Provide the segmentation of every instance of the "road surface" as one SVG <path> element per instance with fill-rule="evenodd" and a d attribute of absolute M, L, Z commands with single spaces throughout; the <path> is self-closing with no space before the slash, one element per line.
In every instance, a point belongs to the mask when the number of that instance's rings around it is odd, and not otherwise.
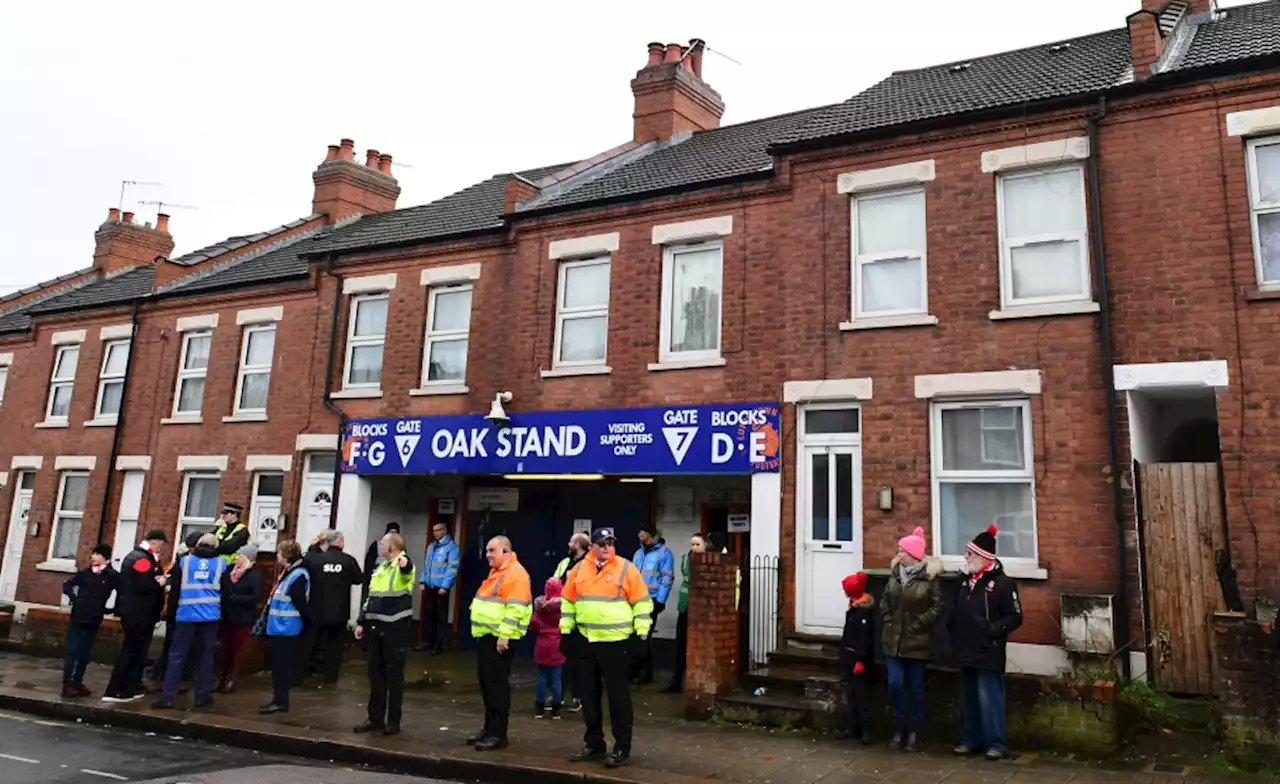
<path fill-rule="evenodd" d="M 338 784 L 451 784 L 432 780 L 356 771 L 344 767 L 323 766 L 206 743 L 72 723 L 45 720 L 21 714 L 0 712 L 0 781 L 4 784 L 108 784 L 123 781 L 151 784 Z"/>

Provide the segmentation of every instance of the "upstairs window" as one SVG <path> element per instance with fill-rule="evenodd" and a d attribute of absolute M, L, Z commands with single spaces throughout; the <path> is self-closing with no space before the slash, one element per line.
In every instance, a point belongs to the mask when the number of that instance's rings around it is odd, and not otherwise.
<path fill-rule="evenodd" d="M 660 362 L 672 362 L 714 360 L 721 358 L 721 324 L 723 285 L 723 244 L 718 241 L 670 247 L 664 250 Z"/>
<path fill-rule="evenodd" d="M 130 340 L 107 342 L 104 347 L 95 418 L 108 420 L 117 418 L 121 408 L 125 383 L 125 376 L 130 350 Z"/>
<path fill-rule="evenodd" d="M 925 199 L 923 189 L 914 190 L 862 195 L 852 199 L 853 221 L 853 320 L 927 314 Z"/>
<path fill-rule="evenodd" d="M 206 331 L 184 332 L 180 360 L 174 407 L 174 416 L 192 417 L 201 414 L 212 341 L 212 332 Z"/>
<path fill-rule="evenodd" d="M 559 269 L 554 367 L 595 366 L 604 365 L 606 360 L 611 264 L 609 257 L 562 262 Z"/>
<path fill-rule="evenodd" d="M 461 384 L 465 381 L 468 356 L 473 284 L 467 284 L 430 287 L 429 294 L 423 385 Z"/>
<path fill-rule="evenodd" d="M 1001 174 L 997 180 L 1000 237 L 1001 288 L 1003 307 L 1008 308 L 1087 300 L 1092 296 L 1087 243 L 1085 192 L 1083 168 L 1076 164 L 1046 170 Z"/>
<path fill-rule="evenodd" d="M 266 410 L 274 352 L 276 329 L 275 324 L 245 327 L 237 382 L 234 412 L 238 414 L 254 413 L 265 414 Z"/>
<path fill-rule="evenodd" d="M 381 381 L 388 312 L 389 296 L 384 293 L 352 297 L 347 340 L 344 388 L 379 388 Z"/>
<path fill-rule="evenodd" d="M 46 421 L 66 422 L 69 416 L 75 377 L 80 349 L 78 345 L 57 346 L 52 374 L 49 398 L 46 415 Z"/>
<path fill-rule="evenodd" d="M 0 406 L 3 405 L 9 367 L 6 365 L 0 365 Z"/>
<path fill-rule="evenodd" d="M 1253 234 L 1257 280 L 1259 288 L 1280 288 L 1280 137 L 1250 141 L 1248 145 L 1248 168 L 1251 210 L 1251 222 Z"/>

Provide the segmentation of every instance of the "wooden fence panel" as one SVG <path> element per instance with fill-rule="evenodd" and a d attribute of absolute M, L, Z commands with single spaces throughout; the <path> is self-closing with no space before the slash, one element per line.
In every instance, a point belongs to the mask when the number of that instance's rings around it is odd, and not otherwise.
<path fill-rule="evenodd" d="M 1226 547 L 1217 463 L 1158 463 L 1138 466 L 1147 585 L 1148 614 L 1151 625 L 1153 671 L 1157 687 L 1169 692 L 1202 695 L 1213 694 L 1214 676 L 1214 636 L 1211 623 L 1213 612 L 1226 610 L 1214 567 L 1214 550 Z"/>

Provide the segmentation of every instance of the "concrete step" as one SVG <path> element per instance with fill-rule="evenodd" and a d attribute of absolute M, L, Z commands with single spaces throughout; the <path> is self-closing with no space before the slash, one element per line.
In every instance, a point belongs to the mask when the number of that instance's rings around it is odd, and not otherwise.
<path fill-rule="evenodd" d="M 804 696 L 811 681 L 816 681 L 820 685 L 826 687 L 837 685 L 841 680 L 838 675 L 822 671 L 784 667 L 772 665 L 751 670 L 742 676 L 742 686 L 745 691 L 752 693 L 758 688 L 763 687 L 770 693 Z"/>
<path fill-rule="evenodd" d="M 736 691 L 717 698 L 717 709 L 720 716 L 727 721 L 788 729 L 809 726 L 809 711 L 802 696 L 770 693 L 761 697 L 756 697 L 745 691 Z"/>
<path fill-rule="evenodd" d="M 824 673 L 839 673 L 839 653 L 838 648 L 831 649 L 825 648 L 804 648 L 786 645 L 773 652 L 769 656 L 769 666 L 790 669 L 806 670 Z"/>

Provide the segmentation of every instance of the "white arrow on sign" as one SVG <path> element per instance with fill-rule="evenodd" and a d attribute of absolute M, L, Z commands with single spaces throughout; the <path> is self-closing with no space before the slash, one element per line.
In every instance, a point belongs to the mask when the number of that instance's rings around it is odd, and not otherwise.
<path fill-rule="evenodd" d="M 681 465 L 691 445 L 698 430 L 698 427 L 668 427 L 663 429 L 663 433 L 677 466 Z"/>
<path fill-rule="evenodd" d="M 414 454 L 422 436 L 416 435 L 396 435 L 395 439 L 397 446 L 397 451 L 402 463 L 402 467 L 407 468 L 408 463 Z"/>

